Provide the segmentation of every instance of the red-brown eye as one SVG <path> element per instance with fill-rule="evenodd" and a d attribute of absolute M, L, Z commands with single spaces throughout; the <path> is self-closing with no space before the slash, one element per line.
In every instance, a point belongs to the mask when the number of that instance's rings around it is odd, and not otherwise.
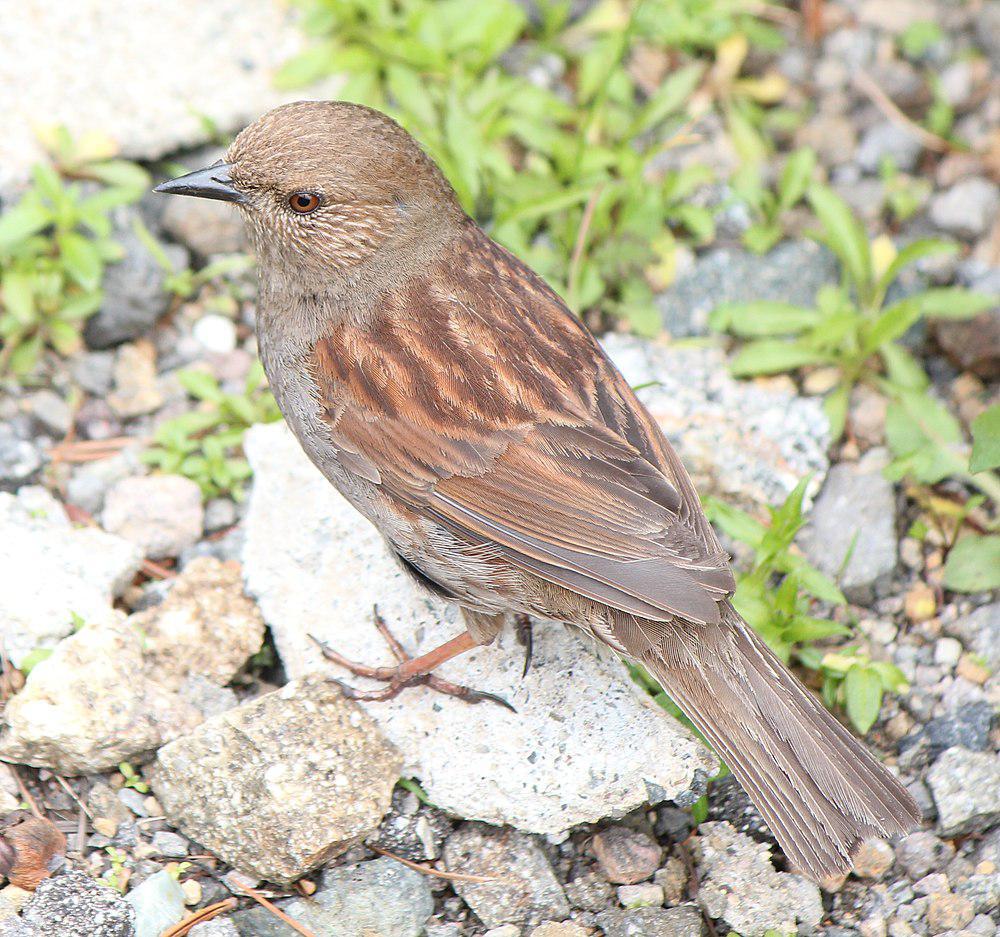
<path fill-rule="evenodd" d="M 316 194 L 305 192 L 300 192 L 292 195 L 289 199 L 289 204 L 293 211 L 300 214 L 307 214 L 313 212 L 320 204 L 320 199 Z"/>

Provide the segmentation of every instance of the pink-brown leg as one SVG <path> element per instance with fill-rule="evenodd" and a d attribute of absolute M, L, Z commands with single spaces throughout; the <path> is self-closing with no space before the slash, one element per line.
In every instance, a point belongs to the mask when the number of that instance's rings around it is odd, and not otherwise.
<path fill-rule="evenodd" d="M 353 661 L 340 654 L 312 635 L 309 636 L 319 647 L 325 657 L 356 675 L 387 683 L 385 689 L 377 691 L 360 691 L 338 680 L 338 684 L 349 698 L 366 701 L 380 701 L 395 698 L 405 687 L 423 685 L 435 691 L 473 704 L 489 700 L 516 712 L 506 700 L 499 696 L 454 683 L 432 673 L 440 665 L 478 646 L 470 633 L 466 631 L 417 658 L 411 657 L 391 632 L 376 607 L 374 611 L 375 625 L 399 663 L 395 666 L 374 667 Z"/>

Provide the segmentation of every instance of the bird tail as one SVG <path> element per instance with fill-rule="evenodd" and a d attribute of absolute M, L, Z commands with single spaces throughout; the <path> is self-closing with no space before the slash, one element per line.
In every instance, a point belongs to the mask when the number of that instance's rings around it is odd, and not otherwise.
<path fill-rule="evenodd" d="M 902 785 L 804 688 L 728 603 L 723 603 L 720 625 L 684 629 L 684 635 L 672 634 L 643 656 L 643 663 L 710 742 L 746 790 L 795 868 L 817 880 L 849 871 L 857 846 L 866 838 L 909 832 L 920 822 L 920 809 Z"/>

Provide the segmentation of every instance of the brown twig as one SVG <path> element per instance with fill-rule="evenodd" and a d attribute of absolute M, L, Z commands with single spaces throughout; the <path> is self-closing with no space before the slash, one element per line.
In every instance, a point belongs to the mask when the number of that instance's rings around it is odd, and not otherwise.
<path fill-rule="evenodd" d="M 259 903 L 263 907 L 271 913 L 286 923 L 303 937 L 318 937 L 315 933 L 293 919 L 282 911 L 276 906 L 254 889 L 248 886 L 244 885 L 239 889 Z"/>
<path fill-rule="evenodd" d="M 185 937 L 194 926 L 214 918 L 237 907 L 238 901 L 234 898 L 229 898 L 193 912 L 187 917 L 162 933 L 161 937 Z"/>
<path fill-rule="evenodd" d="M 57 774 L 52 775 L 56 781 L 86 815 L 89 819 L 93 820 L 93 815 L 80 798 L 64 778 Z"/>
<path fill-rule="evenodd" d="M 371 850 L 381 855 L 395 860 L 408 867 L 421 873 L 446 880 L 474 883 L 486 883 L 496 881 L 494 877 L 483 876 L 464 873 L 444 872 L 433 868 L 404 858 L 380 847 L 371 844 L 367 844 Z"/>
<path fill-rule="evenodd" d="M 810 42 L 816 43 L 823 37 L 825 29 L 824 18 L 824 0 L 802 0 L 802 18 L 806 36 Z"/>
<path fill-rule="evenodd" d="M 592 192 L 587 202 L 584 210 L 571 257 L 567 282 L 568 292 L 571 298 L 575 299 L 576 282 L 579 275 L 579 269 L 589 229 L 592 223 L 597 202 L 605 187 L 604 183 L 600 184 Z"/>
<path fill-rule="evenodd" d="M 855 76 L 854 81 L 858 89 L 864 93 L 889 120 L 906 130 L 919 140 L 924 147 L 935 152 L 942 153 L 952 152 L 957 148 L 947 140 L 919 125 L 903 112 L 866 72 L 860 70 Z"/>
<path fill-rule="evenodd" d="M 131 444 L 136 443 L 141 444 L 144 440 L 138 437 L 122 436 L 99 440 L 75 440 L 67 438 L 50 448 L 48 454 L 51 462 L 69 462 L 76 463 L 99 460 L 114 455 Z"/>
<path fill-rule="evenodd" d="M 153 561 L 149 559 L 144 559 L 141 564 L 140 570 L 151 578 L 164 579 L 173 577 L 177 575 L 176 571 Z"/>
<path fill-rule="evenodd" d="M 23 799 L 28 805 L 33 815 L 39 818 L 43 818 L 44 816 L 37 803 L 21 777 L 18 768 L 12 764 L 9 767 L 13 775 L 18 786 Z"/>

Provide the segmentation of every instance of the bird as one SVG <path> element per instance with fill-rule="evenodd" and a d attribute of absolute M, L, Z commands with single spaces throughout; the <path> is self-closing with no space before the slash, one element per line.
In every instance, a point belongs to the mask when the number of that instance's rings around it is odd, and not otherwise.
<path fill-rule="evenodd" d="M 34 891 L 42 881 L 64 864 L 67 844 L 65 835 L 50 821 L 42 817 L 35 817 L 30 812 L 18 809 L 6 815 L 0 822 L 0 875 L 5 876 L 11 884 L 26 890 Z"/>
<path fill-rule="evenodd" d="M 735 610 L 731 561 L 703 511 L 695 487 L 677 453 L 588 329 L 543 279 L 495 241 L 465 212 L 441 170 L 409 133 L 381 111 L 342 101 L 309 101 L 281 105 L 240 131 L 219 163 L 160 184 L 155 191 L 231 202 L 242 213 L 258 266 L 257 334 L 260 357 L 279 408 L 308 457 L 349 502 L 378 529 L 401 566 L 426 589 L 460 606 L 466 630 L 424 656 L 411 659 L 381 622 L 399 664 L 367 668 L 332 652 L 328 655 L 356 673 L 386 681 L 384 690 L 352 693 L 357 698 L 386 698 L 417 682 L 434 684 L 433 668 L 465 651 L 491 642 L 511 615 L 555 620 L 580 629 L 648 670 L 706 738 L 748 793 L 794 868 L 817 881 L 848 872 L 862 840 L 910 832 L 920 821 L 920 810 L 905 788 L 795 677 Z M 468 690 L 470 703 L 487 698 Z"/>

